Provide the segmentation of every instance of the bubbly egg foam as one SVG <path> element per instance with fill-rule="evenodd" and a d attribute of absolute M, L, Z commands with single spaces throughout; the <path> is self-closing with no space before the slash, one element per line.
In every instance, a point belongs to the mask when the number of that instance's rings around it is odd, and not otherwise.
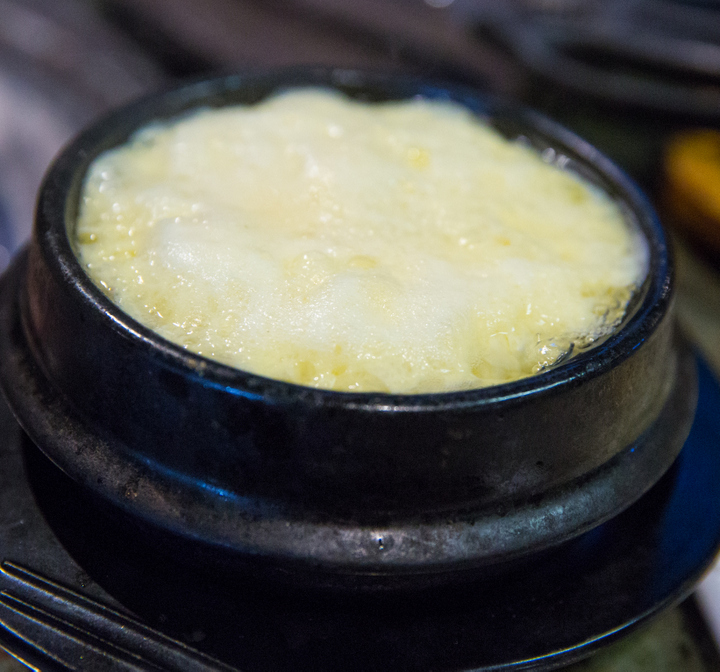
<path fill-rule="evenodd" d="M 332 390 L 413 393 L 450 391 L 495 385 L 535 374 L 613 331 L 624 315 L 629 299 L 646 274 L 647 250 L 641 235 L 630 226 L 614 201 L 573 174 L 549 163 L 525 145 L 504 139 L 458 104 L 426 100 L 385 103 L 360 103 L 329 92 L 304 89 L 282 94 L 256 105 L 200 110 L 179 120 L 148 125 L 124 145 L 98 156 L 87 173 L 74 242 L 78 257 L 92 279 L 124 311 L 165 338 L 193 352 L 263 376 Z"/>

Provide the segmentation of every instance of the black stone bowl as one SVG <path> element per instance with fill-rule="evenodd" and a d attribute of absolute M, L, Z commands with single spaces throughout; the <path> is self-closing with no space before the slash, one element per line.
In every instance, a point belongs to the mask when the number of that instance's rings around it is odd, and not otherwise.
<path fill-rule="evenodd" d="M 693 359 L 676 337 L 672 312 L 672 271 L 662 229 L 646 200 L 623 173 L 584 141 L 535 113 L 490 99 L 466 88 L 346 70 L 304 69 L 270 74 L 230 76 L 194 83 L 143 100 L 110 115 L 79 136 L 55 161 L 41 188 L 33 241 L 8 270 L 0 287 L 0 380 L 11 406 L 27 434 L 62 470 L 137 524 L 139 533 L 177 540 L 183 547 L 201 549 L 205 559 L 314 585 L 373 588 L 426 586 L 493 571 L 557 546 L 618 514 L 654 485 L 680 452 L 693 418 L 697 389 Z M 190 353 L 164 340 L 119 310 L 89 279 L 74 256 L 72 241 L 83 179 L 90 162 L 102 151 L 123 143 L 135 130 L 153 120 L 176 117 L 195 107 L 252 104 L 282 89 L 306 85 L 334 88 L 354 98 L 377 101 L 424 97 L 456 100 L 507 137 L 521 139 L 601 188 L 620 204 L 630 227 L 644 234 L 650 253 L 649 271 L 620 328 L 604 342 L 537 376 L 495 387 L 461 392 L 415 395 L 344 393 L 311 389 L 243 372 Z"/>

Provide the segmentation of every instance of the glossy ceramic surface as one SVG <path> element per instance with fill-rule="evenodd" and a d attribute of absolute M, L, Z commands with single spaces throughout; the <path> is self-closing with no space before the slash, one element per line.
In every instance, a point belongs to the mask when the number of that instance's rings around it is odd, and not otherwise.
<path fill-rule="evenodd" d="M 352 71 L 307 69 L 266 75 L 234 76 L 192 84 L 145 100 L 115 113 L 81 135 L 55 162 L 41 191 L 33 242 L 5 277 L 0 290 L 0 380 L 16 416 L 36 444 L 71 477 L 137 519 L 200 544 L 222 563 L 327 585 L 388 587 L 418 586 L 451 580 L 476 567 L 501 564 L 555 546 L 607 520 L 634 502 L 662 476 L 681 449 L 695 409 L 696 387 L 693 360 L 675 337 L 672 316 L 672 273 L 662 231 L 649 205 L 625 175 L 585 142 L 536 114 L 487 99 L 472 90 Z M 199 105 L 250 104 L 289 86 L 333 87 L 351 96 L 374 101 L 422 96 L 457 100 L 505 134 L 547 151 L 618 200 L 630 225 L 644 233 L 650 252 L 649 275 L 620 331 L 600 345 L 541 375 L 494 388 L 433 395 L 352 394 L 313 390 L 252 375 L 191 354 L 163 340 L 118 310 L 93 284 L 79 266 L 70 246 L 83 176 L 93 158 L 151 120 L 172 117 Z"/>

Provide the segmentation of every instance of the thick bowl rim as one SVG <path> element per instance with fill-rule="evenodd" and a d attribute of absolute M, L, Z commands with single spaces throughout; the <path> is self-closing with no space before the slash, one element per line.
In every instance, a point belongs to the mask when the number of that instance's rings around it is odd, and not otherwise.
<path fill-rule="evenodd" d="M 626 359 L 652 333 L 665 315 L 673 292 L 673 269 L 665 236 L 651 204 L 629 176 L 598 150 L 559 124 L 514 102 L 507 102 L 460 84 L 429 81 L 423 78 L 350 69 L 315 67 L 253 72 L 198 79 L 167 90 L 151 94 L 114 111 L 94 123 L 66 146 L 48 170 L 41 186 L 34 234 L 47 265 L 55 276 L 70 284 L 113 330 L 162 358 L 168 367 L 198 380 L 202 385 L 222 389 L 227 393 L 271 403 L 302 402 L 329 407 L 358 408 L 375 411 L 440 411 L 512 404 L 599 376 Z M 643 297 L 619 328 L 601 343 L 544 372 L 504 384 L 467 390 L 414 394 L 371 392 L 346 392 L 308 387 L 250 373 L 191 352 L 165 339 L 124 312 L 99 289 L 79 263 L 69 236 L 80 197 L 79 190 L 90 162 L 104 150 L 118 146 L 133 133 L 154 120 L 176 118 L 191 109 L 232 104 L 220 98 L 252 86 L 266 87 L 257 100 L 289 88 L 318 87 L 358 91 L 387 88 L 398 93 L 386 95 L 388 100 L 420 96 L 455 101 L 490 123 L 504 119 L 519 123 L 548 142 L 548 146 L 570 149 L 587 173 L 583 177 L 612 188 L 611 197 L 624 204 L 647 243 L 649 253 L 646 280 L 638 291 Z M 109 137 L 122 138 L 117 142 L 108 142 Z"/>

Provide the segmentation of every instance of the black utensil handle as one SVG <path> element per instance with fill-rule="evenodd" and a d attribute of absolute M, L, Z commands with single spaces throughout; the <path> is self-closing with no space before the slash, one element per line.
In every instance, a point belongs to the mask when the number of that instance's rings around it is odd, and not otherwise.
<path fill-rule="evenodd" d="M 235 669 L 213 659 L 126 616 L 60 585 L 24 567 L 5 561 L 0 568 L 0 644 L 12 654 L 32 666 L 44 670 L 71 670 L 104 669 L 122 672 L 157 670 L 172 672 L 229 672 Z"/>

